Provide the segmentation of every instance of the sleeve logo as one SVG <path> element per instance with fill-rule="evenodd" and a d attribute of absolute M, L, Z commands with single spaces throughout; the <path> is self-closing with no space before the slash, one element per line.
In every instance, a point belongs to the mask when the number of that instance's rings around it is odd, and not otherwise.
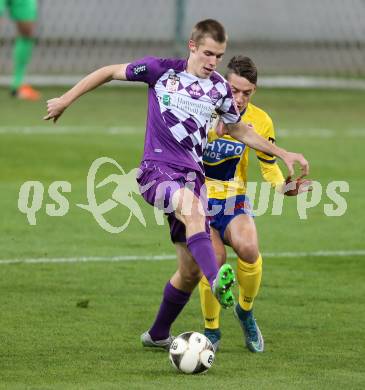
<path fill-rule="evenodd" d="M 141 65 L 137 65 L 133 67 L 133 74 L 136 76 L 143 74 L 145 74 L 147 71 L 147 65 L 145 64 L 139 64 Z"/>

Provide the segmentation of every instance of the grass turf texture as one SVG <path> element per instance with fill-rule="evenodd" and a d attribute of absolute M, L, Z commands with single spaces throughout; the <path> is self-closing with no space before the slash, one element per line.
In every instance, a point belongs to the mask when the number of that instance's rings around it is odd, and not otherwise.
<path fill-rule="evenodd" d="M 158 307 L 163 286 L 175 267 L 175 261 L 28 265 L 24 264 L 0 265 L 0 330 L 0 389 L 54 389 L 209 388 L 332 388 L 336 387 L 361 388 L 364 381 L 365 336 L 362 324 L 365 313 L 363 302 L 364 293 L 365 259 L 360 257 L 297 258 L 264 258 L 264 280 L 255 311 L 266 341 L 266 353 L 255 356 L 243 348 L 241 332 L 230 311 L 224 311 L 222 321 L 223 341 L 215 363 L 207 375 L 196 377 L 177 375 L 170 366 L 166 354 L 142 349 L 138 337 L 151 323 Z M 76 207 L 76 203 L 86 203 L 86 174 L 93 160 L 102 156 L 114 157 L 127 171 L 137 166 L 142 152 L 146 101 L 144 88 L 103 88 L 85 97 L 68 110 L 57 126 L 83 126 L 73 134 L 16 134 L 11 131 L 1 132 L 7 126 L 50 126 L 39 119 L 45 114 L 44 105 L 11 100 L 4 89 L 0 90 L 0 186 L 1 216 L 0 220 L 2 259 L 49 257 L 143 255 L 157 255 L 174 252 L 168 237 L 168 226 L 156 226 L 152 209 L 139 200 L 149 228 L 145 230 L 134 217 L 127 230 L 118 235 L 109 234 L 100 228 L 89 213 Z M 298 220 L 295 198 L 285 200 L 284 214 L 280 217 L 267 214 L 256 219 L 262 251 L 267 252 L 364 249 L 362 225 L 364 213 L 363 187 L 364 137 L 342 136 L 350 129 L 365 131 L 363 125 L 363 92 L 344 91 L 260 90 L 254 102 L 272 115 L 276 127 L 294 131 L 309 128 L 331 129 L 337 136 L 326 138 L 301 136 L 278 139 L 279 144 L 289 149 L 302 151 L 311 163 L 311 176 L 324 185 L 333 180 L 348 180 L 351 192 L 344 194 L 348 205 L 346 215 L 337 218 L 324 216 L 323 205 L 331 202 L 325 195 L 319 205 L 308 211 L 308 220 Z M 29 226 L 24 215 L 17 210 L 18 191 L 22 183 L 28 180 L 40 180 L 46 188 L 54 180 L 66 180 L 72 184 L 69 213 L 63 217 L 49 217 L 45 212 L 45 204 L 51 201 L 45 190 L 42 210 L 37 213 L 37 226 Z M 175 334 L 190 330 L 202 330 L 198 296 L 196 292 L 173 328 Z M 108 214 L 109 220 L 117 225 L 125 221 L 126 210 L 121 206 Z M 128 128 L 125 134 L 107 134 L 102 129 L 117 126 L 133 127 L 134 134 Z M 249 180 L 259 179 L 256 160 L 252 155 Z M 106 200 L 114 188 L 111 184 L 97 195 Z M 61 90 L 43 89 L 44 96 L 48 98 L 59 95 Z M 104 169 L 101 179 L 108 173 Z"/>

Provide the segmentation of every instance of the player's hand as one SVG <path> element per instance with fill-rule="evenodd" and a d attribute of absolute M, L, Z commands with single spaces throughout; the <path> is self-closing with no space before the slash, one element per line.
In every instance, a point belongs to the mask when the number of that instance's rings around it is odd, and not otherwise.
<path fill-rule="evenodd" d="M 285 152 L 285 154 L 281 157 L 288 169 L 289 173 L 289 177 L 295 176 L 294 175 L 294 169 L 295 163 L 299 163 L 301 167 L 301 177 L 307 176 L 309 172 L 309 164 L 302 154 L 289 152 Z"/>
<path fill-rule="evenodd" d="M 47 101 L 47 115 L 42 119 L 46 120 L 50 120 L 53 119 L 54 124 L 55 123 L 65 110 L 67 107 L 62 98 L 62 97 L 58 98 L 54 98 Z"/>
<path fill-rule="evenodd" d="M 301 193 L 305 192 L 312 191 L 311 185 L 312 181 L 307 179 L 303 179 L 303 177 L 302 176 L 292 180 L 291 176 L 288 176 L 284 184 L 282 189 L 282 193 L 287 196 L 296 196 Z"/>
<path fill-rule="evenodd" d="M 216 126 L 215 131 L 218 137 L 222 137 L 227 134 L 228 134 L 228 130 L 222 121 L 219 121 L 217 125 Z"/>

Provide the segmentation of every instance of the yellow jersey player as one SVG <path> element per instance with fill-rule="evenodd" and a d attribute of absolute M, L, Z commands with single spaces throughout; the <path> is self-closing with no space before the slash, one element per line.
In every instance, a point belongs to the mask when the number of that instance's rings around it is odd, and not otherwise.
<path fill-rule="evenodd" d="M 211 236 L 219 264 L 225 263 L 226 257 L 225 244 L 231 246 L 238 257 L 237 277 L 239 285 L 239 300 L 234 309 L 234 313 L 240 324 L 244 333 L 245 343 L 251 352 L 264 352 L 264 341 L 259 328 L 253 315 L 253 302 L 259 291 L 262 273 L 262 257 L 259 251 L 258 239 L 255 225 L 246 192 L 249 147 L 227 135 L 219 138 L 213 130 L 208 138 L 209 142 L 204 150 L 203 159 L 206 175 L 206 182 L 209 200 L 209 209 L 214 210 L 220 210 L 217 214 L 211 217 Z M 252 124 L 256 132 L 269 141 L 275 144 L 275 134 L 272 120 L 266 112 L 249 102 L 256 89 L 257 77 L 257 68 L 249 57 L 236 56 L 230 60 L 226 77 L 231 86 L 232 92 L 243 121 Z M 205 334 L 212 342 L 214 349 L 218 348 L 221 336 L 219 326 L 220 306 L 212 294 L 207 281 L 204 276 L 199 285 L 202 310 L 205 321 Z M 256 153 L 264 179 L 284 192 L 285 180 L 274 156 L 257 151 Z M 298 193 L 296 185 L 301 183 L 301 191 L 308 189 L 309 181 L 302 182 L 299 178 L 295 183 L 295 190 L 286 193 L 293 196 Z"/>

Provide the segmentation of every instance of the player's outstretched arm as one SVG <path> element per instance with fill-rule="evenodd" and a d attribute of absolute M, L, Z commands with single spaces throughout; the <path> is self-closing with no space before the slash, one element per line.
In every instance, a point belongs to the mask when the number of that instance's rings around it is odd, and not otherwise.
<path fill-rule="evenodd" d="M 68 106 L 69 106 L 77 99 L 84 94 L 107 82 L 114 80 L 127 80 L 126 75 L 126 69 L 129 64 L 121 64 L 117 65 L 112 65 L 103 67 L 91 73 L 81 80 L 72 88 L 60 97 L 54 98 L 47 101 L 47 115 L 42 119 L 47 120 L 53 119 L 55 123 Z"/>
<path fill-rule="evenodd" d="M 281 148 L 262 137 L 258 133 L 254 131 L 253 127 L 241 121 L 235 124 L 230 124 L 226 125 L 229 135 L 241 142 L 246 144 L 253 149 L 261 151 L 267 154 L 274 155 L 282 159 L 288 168 L 289 176 L 294 176 L 294 169 L 295 163 L 299 163 L 301 167 L 302 176 L 308 175 L 309 171 L 309 164 L 302 154 L 289 152 Z"/>

